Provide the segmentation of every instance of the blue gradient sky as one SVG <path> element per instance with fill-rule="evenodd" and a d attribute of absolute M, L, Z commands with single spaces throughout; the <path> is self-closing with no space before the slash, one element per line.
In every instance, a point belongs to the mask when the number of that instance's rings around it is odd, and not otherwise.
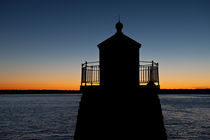
<path fill-rule="evenodd" d="M 160 64 L 160 83 L 162 88 L 210 88 L 210 0 L 204 0 L 138 0 L 134 1 L 130 0 L 103 0 L 105 1 L 93 0 L 84 1 L 78 0 L 0 0 L 0 89 L 79 89 L 80 81 L 80 66 L 85 60 L 92 61 L 98 60 L 98 52 L 97 45 L 115 33 L 115 24 L 118 20 L 118 15 L 120 14 L 122 23 L 124 24 L 123 32 L 130 37 L 142 44 L 141 53 L 141 60 L 157 60 Z"/>

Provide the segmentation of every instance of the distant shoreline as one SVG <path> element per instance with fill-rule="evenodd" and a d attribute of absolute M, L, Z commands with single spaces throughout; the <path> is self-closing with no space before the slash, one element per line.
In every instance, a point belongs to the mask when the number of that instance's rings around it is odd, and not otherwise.
<path fill-rule="evenodd" d="M 80 90 L 0 90 L 0 94 L 77 94 L 81 93 Z"/>
<path fill-rule="evenodd" d="M 0 94 L 81 94 L 81 91 L 79 90 L 0 90 Z M 159 94 L 210 94 L 210 89 L 160 89 Z"/>
<path fill-rule="evenodd" d="M 210 89 L 160 89 L 159 95 L 160 94 L 210 94 Z"/>

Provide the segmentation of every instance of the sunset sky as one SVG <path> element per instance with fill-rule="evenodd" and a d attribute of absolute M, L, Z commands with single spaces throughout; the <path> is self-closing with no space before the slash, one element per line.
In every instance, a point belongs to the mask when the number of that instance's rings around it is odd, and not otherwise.
<path fill-rule="evenodd" d="M 79 89 L 80 84 L 81 64 L 86 61 L 97 61 L 99 56 L 97 45 L 115 33 L 115 25 L 118 20 L 118 15 L 120 15 L 122 24 L 124 24 L 123 33 L 142 44 L 140 55 L 140 60 L 154 60 L 160 63 L 160 88 L 210 88 L 210 0 L 113 0 L 16 0 L 0 0 L 0 89 Z"/>

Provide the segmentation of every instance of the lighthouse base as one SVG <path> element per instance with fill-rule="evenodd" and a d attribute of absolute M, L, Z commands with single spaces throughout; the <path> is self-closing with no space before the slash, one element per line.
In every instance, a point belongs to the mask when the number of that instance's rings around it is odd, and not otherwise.
<path fill-rule="evenodd" d="M 83 94 L 82 96 L 78 113 L 77 121 L 74 139 L 77 140 L 105 140 L 128 139 L 128 140 L 135 139 L 159 139 L 163 140 L 167 138 L 164 126 L 163 119 L 160 102 L 157 94 L 159 89 L 154 87 L 153 88 L 145 86 L 146 87 L 127 88 L 122 89 L 122 87 L 116 88 L 104 88 L 99 86 L 93 87 L 81 87 Z"/>

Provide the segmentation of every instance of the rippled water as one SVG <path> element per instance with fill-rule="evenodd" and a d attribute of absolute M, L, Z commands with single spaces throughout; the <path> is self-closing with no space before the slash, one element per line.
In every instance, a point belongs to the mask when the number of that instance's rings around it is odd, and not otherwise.
<path fill-rule="evenodd" d="M 203 140 L 210 139 L 210 95 L 159 95 L 160 99 L 163 113 L 165 122 L 165 125 L 169 139 L 190 139 Z"/>
<path fill-rule="evenodd" d="M 82 95 L 58 94 L 46 94 L 42 95 L 38 94 L 33 94 L 29 95 L 0 95 L 0 139 L 43 139 L 47 139 L 51 140 L 56 139 L 67 139 L 73 140 L 73 138 L 76 122 L 76 118 L 80 99 Z M 210 139 L 210 95 L 159 95 L 162 107 L 166 130 L 167 128 L 168 139 L 195 139 L 197 140 Z"/>
<path fill-rule="evenodd" d="M 78 108 L 81 95 L 58 94 L 54 94 L 38 95 L 33 94 L 31 95 L 0 95 L 0 139 L 9 139 L 7 140 L 16 139 L 43 139 L 47 140 L 47 139 L 51 140 L 56 139 L 67 139 L 73 140 L 73 138 Z"/>

